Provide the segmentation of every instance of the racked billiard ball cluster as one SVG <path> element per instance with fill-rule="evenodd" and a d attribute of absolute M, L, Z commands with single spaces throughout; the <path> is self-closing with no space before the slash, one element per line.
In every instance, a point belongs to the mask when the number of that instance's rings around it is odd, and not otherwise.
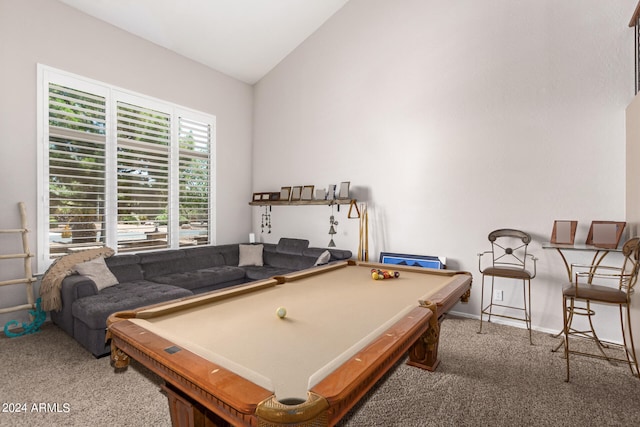
<path fill-rule="evenodd" d="M 371 275 L 372 279 L 376 280 L 380 280 L 398 278 L 401 274 L 397 271 L 383 270 L 373 268 L 375 269 L 371 269 Z"/>

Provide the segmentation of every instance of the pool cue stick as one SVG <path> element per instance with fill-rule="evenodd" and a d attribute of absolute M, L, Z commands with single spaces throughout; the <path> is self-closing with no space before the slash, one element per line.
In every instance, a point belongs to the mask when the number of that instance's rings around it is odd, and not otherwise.
<path fill-rule="evenodd" d="M 359 220 L 359 237 L 358 256 L 358 260 L 363 260 L 363 251 L 362 253 L 363 247 L 362 249 L 363 241 L 363 231 L 364 233 L 363 224 L 363 214 L 362 211 Z"/>
<path fill-rule="evenodd" d="M 369 251 L 368 253 L 369 245 L 369 230 L 368 211 L 367 209 L 366 224 L 365 245 L 366 261 L 369 261 Z"/>
<path fill-rule="evenodd" d="M 365 223 L 364 220 L 366 213 L 364 209 L 364 205 L 361 205 L 361 210 L 360 227 L 361 231 L 360 236 L 360 242 L 361 248 L 359 252 L 359 256 L 361 260 L 365 260 L 364 256 L 365 252 L 364 243 Z"/>
<path fill-rule="evenodd" d="M 364 256 L 364 260 L 367 261 L 369 260 L 368 253 L 368 210 L 365 204 L 363 208 L 365 211 L 365 231 Z"/>
<path fill-rule="evenodd" d="M 359 219 L 359 236 L 358 255 L 358 260 L 361 261 L 362 261 L 362 243 L 363 235 L 362 220 L 362 216 L 360 216 Z"/>

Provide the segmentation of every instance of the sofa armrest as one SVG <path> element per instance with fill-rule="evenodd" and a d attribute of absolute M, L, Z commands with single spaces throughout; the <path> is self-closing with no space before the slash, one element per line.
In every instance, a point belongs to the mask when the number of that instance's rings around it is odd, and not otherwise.
<path fill-rule="evenodd" d="M 60 311 L 51 311 L 50 314 L 52 321 L 71 336 L 74 336 L 74 324 L 72 312 L 72 308 L 73 302 L 80 298 L 97 294 L 97 287 L 93 281 L 85 276 L 75 274 L 66 277 L 62 282 L 61 287 L 60 294 L 62 305 Z"/>
<path fill-rule="evenodd" d="M 63 303 L 72 303 L 76 300 L 88 296 L 95 295 L 99 292 L 94 281 L 83 275 L 74 274 L 66 277 L 62 282 L 61 295 Z"/>

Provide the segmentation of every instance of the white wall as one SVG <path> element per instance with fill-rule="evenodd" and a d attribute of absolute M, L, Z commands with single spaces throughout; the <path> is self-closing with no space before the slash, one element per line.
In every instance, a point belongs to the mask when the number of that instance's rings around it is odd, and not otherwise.
<path fill-rule="evenodd" d="M 40 63 L 115 85 L 136 92 L 169 101 L 214 115 L 217 119 L 216 192 L 216 231 L 218 244 L 246 240 L 251 221 L 251 213 L 246 204 L 252 190 L 251 169 L 252 87 L 122 31 L 54 0 L 0 0 L 0 213 L 0 228 L 16 228 L 20 225 L 17 202 L 26 202 L 31 230 L 30 241 L 31 250 L 36 251 L 36 147 L 36 64 Z M 21 286 L 0 287 L 0 308 L 26 303 L 25 289 Z M 0 281 L 19 277 L 22 273 L 20 262 L 4 261 L 0 266 Z M 15 236 L 0 235 L 0 254 L 21 252 L 20 240 Z M 10 319 L 28 320 L 25 312 L 0 315 L 0 326 Z"/>
<path fill-rule="evenodd" d="M 637 235 L 640 225 L 640 168 L 638 168 L 638 160 L 640 157 L 640 96 L 636 96 L 627 107 L 626 112 L 626 217 L 628 225 Z M 630 329 L 635 337 L 634 344 L 636 354 L 640 355 L 640 296 L 637 285 L 631 299 L 631 320 Z"/>
<path fill-rule="evenodd" d="M 550 236 L 554 219 L 578 219 L 577 241 L 584 241 L 591 220 L 625 220 L 625 107 L 633 97 L 633 30 L 626 26 L 635 8 L 635 0 L 604 2 L 600 0 L 461 0 L 449 1 L 403 0 L 352 0 L 255 86 L 253 180 L 254 191 L 277 191 L 281 186 L 313 184 L 321 187 L 350 180 L 357 196 L 367 201 L 371 213 L 370 250 L 375 259 L 380 251 L 441 255 L 449 258 L 449 267 L 474 272 L 471 303 L 455 310 L 473 315 L 479 314 L 480 286 L 476 254 L 488 248 L 487 234 L 495 228 L 521 228 L 534 236 L 533 252 L 540 258 L 533 291 L 533 324 L 539 329 L 558 330 L 561 326 L 561 287 L 567 276 L 558 254 L 540 247 Z M 272 210 L 273 232 L 260 234 L 260 208 L 254 208 L 254 230 L 263 241 L 275 241 L 282 236 L 304 236 L 315 246 L 327 245 L 330 209 L 325 207 L 279 207 Z M 345 209 L 340 214 L 336 246 L 356 251 L 358 238 L 357 220 L 347 220 Z M 510 287 L 504 286 L 506 299 L 511 299 Z"/>

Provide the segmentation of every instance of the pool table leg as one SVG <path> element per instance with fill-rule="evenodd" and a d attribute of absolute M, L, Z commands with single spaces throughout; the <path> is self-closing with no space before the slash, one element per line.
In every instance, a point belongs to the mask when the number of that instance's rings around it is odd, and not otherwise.
<path fill-rule="evenodd" d="M 126 312 L 115 313 L 107 318 L 107 328 L 105 338 L 105 343 L 110 342 L 111 355 L 110 356 L 111 360 L 110 362 L 112 367 L 117 370 L 122 371 L 126 370 L 130 364 L 131 359 L 130 359 L 129 355 L 116 346 L 109 327 L 116 322 L 129 318 L 135 317 L 135 313 L 130 311 Z"/>
<path fill-rule="evenodd" d="M 119 370 L 125 370 L 129 365 L 131 360 L 127 354 L 115 346 L 112 340 L 111 345 L 111 365 L 114 369 Z"/>
<path fill-rule="evenodd" d="M 230 423 L 221 418 L 214 413 L 208 410 L 198 403 L 187 397 L 167 383 L 161 386 L 162 391 L 166 396 L 168 400 L 170 416 L 171 416 L 172 426 L 177 427 L 233 427 Z"/>
<path fill-rule="evenodd" d="M 431 371 L 435 370 L 439 363 L 438 354 L 438 350 L 440 327 L 440 321 L 437 311 L 436 303 L 425 301 L 421 306 L 432 311 L 433 314 L 430 319 L 428 328 L 425 332 L 412 346 L 409 351 L 409 360 L 407 364 Z"/>

